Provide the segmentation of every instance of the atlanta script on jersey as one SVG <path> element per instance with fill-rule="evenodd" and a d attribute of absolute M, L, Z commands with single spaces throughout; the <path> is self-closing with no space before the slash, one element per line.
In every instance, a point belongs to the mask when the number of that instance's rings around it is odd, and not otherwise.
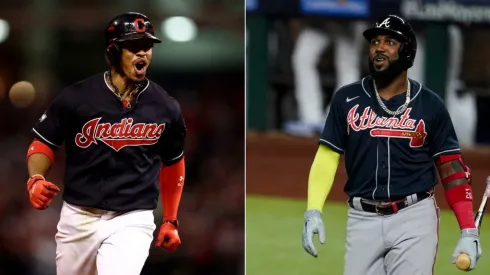
<path fill-rule="evenodd" d="M 348 111 L 347 122 L 349 126 L 348 131 L 351 129 L 355 131 L 368 130 L 372 137 L 389 137 L 410 139 L 409 143 L 410 147 L 420 147 L 424 144 L 427 133 L 425 129 L 425 123 L 423 119 L 416 120 L 410 118 L 410 113 L 413 108 L 407 108 L 405 112 L 399 117 L 392 117 L 378 116 L 368 105 L 361 114 L 357 112 L 359 105 L 358 103 Z"/>
<path fill-rule="evenodd" d="M 171 165 L 183 157 L 184 144 L 186 129 L 180 106 L 176 100 L 172 98 L 158 85 L 148 80 L 146 85 L 130 108 L 123 107 L 121 102 L 108 87 L 102 74 L 98 74 L 67 87 L 55 97 L 51 105 L 42 116 L 33 129 L 33 134 L 54 149 L 58 149 L 63 143 L 66 151 L 66 157 L 63 199 L 72 204 L 116 211 L 128 211 L 136 209 L 153 209 L 157 206 L 158 196 L 158 176 L 162 164 Z"/>
<path fill-rule="evenodd" d="M 460 152 L 456 135 L 449 114 L 443 101 L 439 96 L 416 81 L 410 80 L 411 90 L 411 100 L 405 112 L 397 116 L 391 116 L 383 111 L 376 99 L 371 78 L 367 77 L 358 82 L 342 87 L 334 96 L 324 130 L 318 142 L 341 154 L 345 154 L 345 159 L 348 178 L 344 191 L 350 196 L 355 196 L 373 199 L 379 199 L 403 196 L 428 190 L 438 182 L 438 175 L 434 168 L 434 158 L 440 154 Z M 406 93 L 382 101 L 391 110 L 395 110 L 405 102 Z"/>

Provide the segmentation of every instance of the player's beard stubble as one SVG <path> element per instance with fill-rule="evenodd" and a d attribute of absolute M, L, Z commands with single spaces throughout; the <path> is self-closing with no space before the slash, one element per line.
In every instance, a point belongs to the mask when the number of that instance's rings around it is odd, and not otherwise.
<path fill-rule="evenodd" d="M 402 63 L 399 58 L 395 59 L 388 59 L 388 65 L 385 69 L 379 70 L 375 68 L 374 62 L 372 57 L 368 57 L 368 61 L 369 67 L 368 65 L 370 75 L 375 79 L 377 88 L 382 88 L 388 85 L 405 70 Z"/>

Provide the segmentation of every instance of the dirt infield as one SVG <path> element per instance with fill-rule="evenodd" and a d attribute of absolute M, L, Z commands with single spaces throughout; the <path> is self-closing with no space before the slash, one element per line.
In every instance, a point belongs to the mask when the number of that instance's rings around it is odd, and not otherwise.
<path fill-rule="evenodd" d="M 248 133 L 246 149 L 246 194 L 256 194 L 300 198 L 306 198 L 308 173 L 317 149 L 317 138 L 308 139 L 291 137 L 278 133 Z M 479 206 L 484 188 L 486 178 L 490 173 L 490 147 L 480 147 L 476 148 L 463 148 L 463 158 L 472 171 L 473 181 L 474 203 L 475 207 Z M 328 199 L 345 201 L 347 197 L 343 192 L 343 184 L 347 178 L 342 157 L 336 176 L 334 185 Z M 435 191 L 438 203 L 442 208 L 447 208 L 440 183 Z"/>

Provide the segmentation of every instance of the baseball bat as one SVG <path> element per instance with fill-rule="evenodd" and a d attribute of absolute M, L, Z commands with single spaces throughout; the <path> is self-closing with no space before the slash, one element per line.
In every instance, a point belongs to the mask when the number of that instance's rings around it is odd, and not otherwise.
<path fill-rule="evenodd" d="M 482 201 L 474 219 L 476 228 L 479 230 L 481 226 L 484 215 L 485 210 L 487 205 L 487 201 L 490 196 L 490 176 L 488 176 L 486 180 L 486 186 Z M 457 257 L 456 262 L 456 264 L 457 268 L 464 271 L 469 269 L 471 262 L 470 257 L 466 254 L 462 253 Z"/>

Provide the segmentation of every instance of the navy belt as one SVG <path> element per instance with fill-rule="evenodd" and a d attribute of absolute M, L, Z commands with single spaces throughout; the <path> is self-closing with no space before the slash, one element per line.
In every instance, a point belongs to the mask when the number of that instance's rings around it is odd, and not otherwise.
<path fill-rule="evenodd" d="M 377 214 L 382 216 L 395 214 L 399 211 L 405 208 L 429 197 L 433 195 L 433 192 L 420 192 L 408 196 L 402 199 L 387 202 L 382 200 L 378 201 L 371 201 L 374 202 L 378 202 L 379 204 L 368 203 L 365 199 L 357 197 L 351 197 L 348 201 L 349 206 L 353 208 L 358 210 Z"/>

